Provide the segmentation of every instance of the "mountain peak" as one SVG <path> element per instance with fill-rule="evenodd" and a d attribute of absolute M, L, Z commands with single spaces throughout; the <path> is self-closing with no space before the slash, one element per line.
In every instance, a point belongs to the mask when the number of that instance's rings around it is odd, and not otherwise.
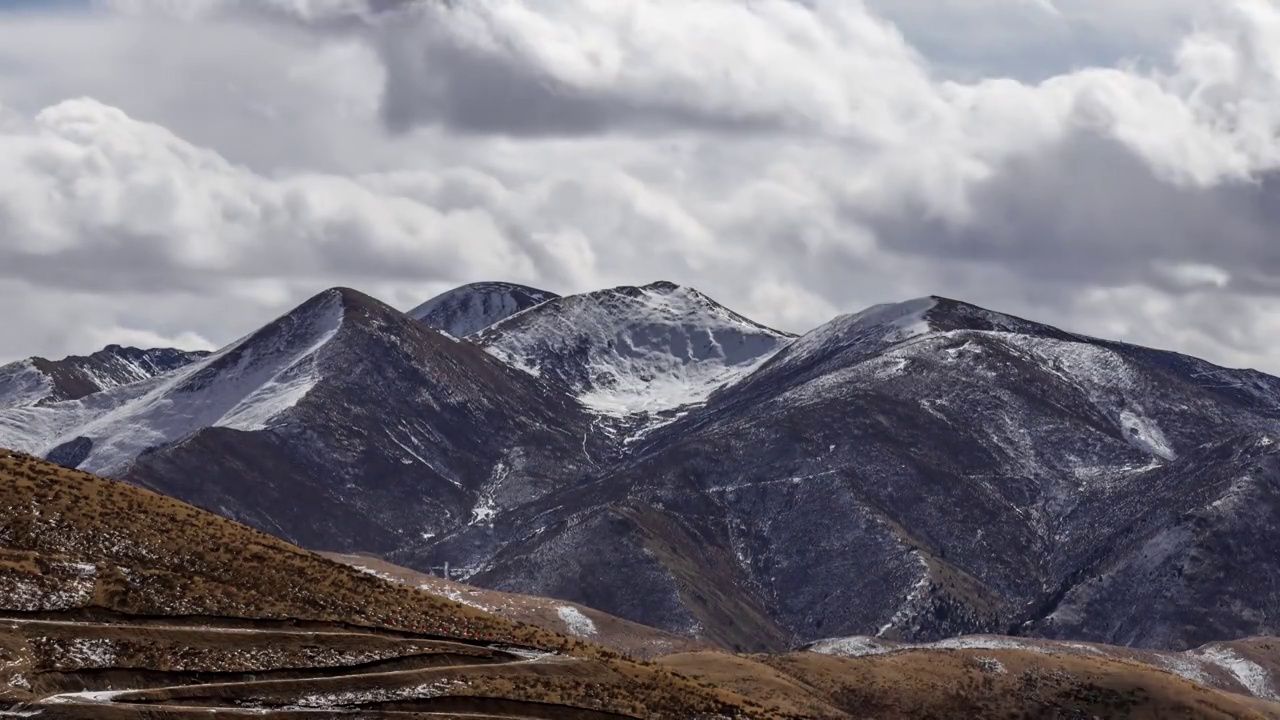
<path fill-rule="evenodd" d="M 683 287 L 671 281 L 663 280 L 659 280 L 642 286 L 643 289 L 659 292 L 671 292 L 682 288 Z"/>
<path fill-rule="evenodd" d="M 475 334 L 513 315 L 545 302 L 560 297 L 554 293 L 514 283 L 500 282 L 476 282 L 456 288 L 433 298 L 407 312 L 409 316 L 429 327 L 459 338 Z"/>
<path fill-rule="evenodd" d="M 791 341 L 792 336 L 763 326 L 728 309 L 696 290 L 664 281 L 642 286 L 625 286 L 555 299 L 494 325 L 476 338 L 489 352 L 528 372 L 561 382 L 595 411 L 616 415 L 663 411 L 703 401 L 715 389 L 749 371 Z"/>

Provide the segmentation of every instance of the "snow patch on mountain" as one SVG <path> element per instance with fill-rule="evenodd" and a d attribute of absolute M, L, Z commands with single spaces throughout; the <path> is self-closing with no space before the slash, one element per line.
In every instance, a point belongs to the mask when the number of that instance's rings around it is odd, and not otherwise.
<path fill-rule="evenodd" d="M 577 608 L 572 606 L 563 605 L 557 607 L 557 613 L 559 618 L 565 625 L 568 632 L 576 637 L 585 638 L 597 635 L 597 629 L 594 622 Z"/>
<path fill-rule="evenodd" d="M 843 657 L 861 657 L 891 653 L 902 648 L 898 644 L 867 636 L 851 636 L 840 638 L 832 638 L 816 641 L 807 648 L 810 652 Z"/>
<path fill-rule="evenodd" d="M 1132 410 L 1127 409 L 1120 412 L 1119 419 L 1125 438 L 1133 445 L 1151 454 L 1166 460 L 1174 460 L 1176 455 L 1163 433 L 1154 421 Z"/>
<path fill-rule="evenodd" d="M 294 355 L 275 362 L 268 361 L 256 370 L 251 370 L 253 359 L 245 359 L 240 367 L 247 369 L 245 378 L 251 386 L 254 381 L 276 369 L 280 369 L 212 425 L 247 431 L 266 429 L 274 419 L 301 401 L 320 380 L 315 363 L 315 353 L 335 336 L 341 324 L 343 311 L 339 301 L 326 308 L 324 315 L 314 318 L 314 325 L 307 330 L 313 339 L 310 344 Z"/>
<path fill-rule="evenodd" d="M 1104 651 L 1097 647 L 1082 643 L 1047 641 L 1000 636 L 982 635 L 971 635 L 950 638 L 930 643 L 907 643 L 885 640 L 877 637 L 857 636 L 830 638 L 813 642 L 804 648 L 808 652 L 845 657 L 858 657 L 925 650 L 1014 650 L 1046 654 L 1105 655 Z"/>
<path fill-rule="evenodd" d="M 717 389 L 749 373 L 791 341 L 791 337 L 753 322 L 723 307 L 696 290 L 665 282 L 641 287 L 625 287 L 557 299 L 511 317 L 480 334 L 478 340 L 491 354 L 528 373 L 566 383 L 587 407 L 601 414 L 617 416 L 659 412 L 702 402 Z"/>
<path fill-rule="evenodd" d="M 72 439 L 77 436 L 74 429 L 123 405 L 154 387 L 161 381 L 156 378 L 110 391 L 91 395 L 79 400 L 43 405 L 37 405 L 0 410 L 0 446 L 34 454 L 41 454 L 61 443 L 60 438 Z"/>

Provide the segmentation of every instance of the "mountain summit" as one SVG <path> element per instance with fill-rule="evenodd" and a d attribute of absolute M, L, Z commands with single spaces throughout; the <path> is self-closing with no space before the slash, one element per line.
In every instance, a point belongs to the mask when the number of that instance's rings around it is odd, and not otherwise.
<path fill-rule="evenodd" d="M 444 293 L 410 310 L 407 314 L 427 326 L 447 333 L 457 338 L 467 337 L 515 314 L 558 297 L 553 293 L 513 283 L 493 282 L 480 282 L 466 285 Z"/>
<path fill-rule="evenodd" d="M 763 326 L 728 309 L 694 289 L 665 281 L 638 287 L 627 286 L 555 299 L 498 323 L 478 334 L 475 341 L 494 355 L 534 375 L 562 384 L 594 411 L 617 415 L 662 411 L 703 401 L 716 389 L 744 375 L 787 344 L 793 336 Z"/>

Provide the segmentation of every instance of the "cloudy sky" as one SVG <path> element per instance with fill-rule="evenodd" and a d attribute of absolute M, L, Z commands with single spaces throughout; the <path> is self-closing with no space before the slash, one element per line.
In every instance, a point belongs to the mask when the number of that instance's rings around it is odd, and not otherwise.
<path fill-rule="evenodd" d="M 503 278 L 565 293 L 663 279 L 691 284 L 758 320 L 798 332 L 870 304 L 938 293 L 1085 332 L 1189 352 L 1224 364 L 1280 371 L 1280 7 L 1278 0 L 537 0 L 0 0 L 0 360 L 88 352 L 108 342 L 196 347 L 226 343 L 328 286 L 351 285 L 405 308 L 464 281 Z"/>

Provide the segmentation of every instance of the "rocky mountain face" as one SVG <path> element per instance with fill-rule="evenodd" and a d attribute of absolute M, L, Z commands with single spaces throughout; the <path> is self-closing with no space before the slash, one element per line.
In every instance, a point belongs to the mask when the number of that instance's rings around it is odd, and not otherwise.
<path fill-rule="evenodd" d="M 0 410 L 0 443 L 147 486 L 317 550 L 375 553 L 407 567 L 427 569 L 449 563 L 473 585 L 573 601 L 643 624 L 744 649 L 780 648 L 832 636 L 868 635 L 888 640 L 928 641 L 963 633 L 992 632 L 1176 649 L 1278 630 L 1280 605 L 1276 438 L 1280 438 L 1280 380 L 1252 371 L 1227 370 L 1189 357 L 1085 337 L 944 298 L 925 298 L 844 316 L 797 338 L 750 321 L 689 288 L 658 283 L 532 302 L 492 324 L 459 340 L 352 290 L 330 290 L 232 346 L 161 376 L 73 400 Z M 434 307 L 485 308 L 491 285 L 456 291 Z"/>
<path fill-rule="evenodd" d="M 143 349 L 111 345 L 88 356 L 73 356 L 56 361 L 35 357 L 0 367 L 0 408 L 6 409 L 82 398 L 91 394 L 152 378 L 184 366 L 208 354 L 169 348 Z"/>

